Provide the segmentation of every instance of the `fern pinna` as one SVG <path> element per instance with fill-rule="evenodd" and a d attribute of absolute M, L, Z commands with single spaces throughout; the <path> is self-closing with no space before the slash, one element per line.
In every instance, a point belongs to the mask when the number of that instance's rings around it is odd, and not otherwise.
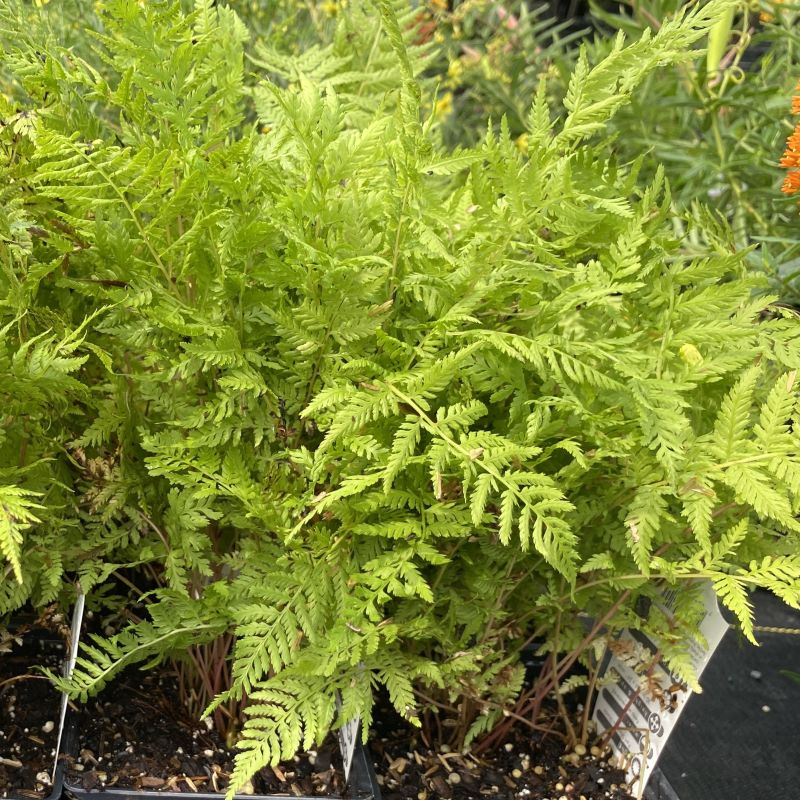
<path fill-rule="evenodd" d="M 627 591 L 608 627 L 639 626 L 661 637 L 666 659 L 691 684 L 688 650 L 700 614 L 696 586 L 708 578 L 752 638 L 747 590 L 765 585 L 795 606 L 799 600 L 797 415 L 798 326 L 744 266 L 724 227 L 699 206 L 684 222 L 716 242 L 701 258 L 687 256 L 671 222 L 669 188 L 662 172 L 647 186 L 637 184 L 637 164 L 617 164 L 604 126 L 644 77 L 663 63 L 686 60 L 726 4 L 715 1 L 682 14 L 627 48 L 621 36 L 607 58 L 593 66 L 581 56 L 564 100 L 565 118 L 552 120 L 545 78 L 528 116 L 528 153 L 522 154 L 500 120 L 474 148 L 446 150 L 429 107 L 434 94 L 421 76 L 428 52 L 413 49 L 413 20 L 399 3 L 354 4 L 337 19 L 337 43 L 293 60 L 259 46 L 245 68 L 248 32 L 232 10 L 201 0 L 187 16 L 177 4 L 109 1 L 94 41 L 93 61 L 46 42 L 18 46 L 9 58 L 34 116 L 26 184 L 52 259 L 69 227 L 76 245 L 43 282 L 41 301 L 66 296 L 89 319 L 81 334 L 99 358 L 72 447 L 105 467 L 80 472 L 78 508 L 86 534 L 111 549 L 82 570 L 84 589 L 103 581 L 118 564 L 145 565 L 160 587 L 146 598 L 152 618 L 86 647 L 68 689 L 85 698 L 130 663 L 180 657 L 187 648 L 235 632 L 230 685 L 212 704 L 247 700 L 235 784 L 359 713 L 369 729 L 374 690 L 384 685 L 398 713 L 417 723 L 437 699 L 462 709 L 457 745 L 490 729 L 521 688 L 520 648 L 535 634 L 547 649 L 570 651 L 585 635 L 578 612 L 601 619 Z M 647 620 L 632 612 L 637 597 L 654 597 L 665 583 L 681 586 L 677 625 L 653 608 Z M 13 565 L 14 536 L 5 535 L 4 553 Z M 374 93 L 363 78 L 380 65 Z"/>

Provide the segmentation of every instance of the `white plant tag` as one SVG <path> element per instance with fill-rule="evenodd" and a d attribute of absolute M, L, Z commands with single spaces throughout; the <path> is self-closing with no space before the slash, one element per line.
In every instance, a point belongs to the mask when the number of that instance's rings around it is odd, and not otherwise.
<path fill-rule="evenodd" d="M 69 678 L 75 666 L 79 647 L 79 641 L 85 605 L 85 595 L 79 590 L 73 612 L 70 639 L 70 650 L 67 661 L 64 677 Z M 54 785 L 63 734 L 68 703 L 68 697 L 66 693 L 62 693 L 61 708 L 57 742 L 56 743 L 52 782 Z"/>
<path fill-rule="evenodd" d="M 346 785 L 349 781 L 349 776 L 359 733 L 361 718 L 358 716 L 343 725 L 338 731 L 338 738 L 340 750 L 342 756 Z M 341 700 L 337 692 L 337 709 L 341 711 Z"/>
<path fill-rule="evenodd" d="M 604 685 L 598 696 L 592 716 L 599 734 L 616 727 L 609 743 L 622 768 L 626 770 L 631 793 L 640 796 L 692 692 L 683 686 L 679 678 L 670 672 L 663 660 L 654 666 L 648 681 L 664 691 L 659 699 L 643 688 L 644 677 L 613 653 L 601 670 L 600 680 Z M 692 640 L 690 654 L 695 672 L 699 678 L 728 628 L 728 624 L 720 613 L 711 583 L 707 582 L 703 588 L 705 614 L 699 628 L 708 645 L 704 647 Z M 616 638 L 622 649 L 639 656 L 640 663 L 647 664 L 658 650 L 658 643 L 640 632 L 626 629 Z M 662 606 L 670 615 L 674 608 L 674 594 L 666 592 Z"/>

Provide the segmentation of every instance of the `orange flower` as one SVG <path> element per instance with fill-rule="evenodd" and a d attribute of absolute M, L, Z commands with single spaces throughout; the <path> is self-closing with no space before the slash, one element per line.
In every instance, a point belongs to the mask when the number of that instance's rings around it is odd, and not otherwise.
<path fill-rule="evenodd" d="M 796 152 L 791 152 L 787 150 L 780 162 L 780 166 L 786 168 L 793 168 L 800 167 L 800 153 Z"/>
<path fill-rule="evenodd" d="M 792 134 L 788 137 L 784 154 L 780 161 L 780 166 L 791 170 L 785 177 L 781 190 L 784 194 L 794 194 L 800 191 L 800 123 L 799 121 Z M 795 89 L 796 94 L 792 99 L 791 110 L 792 114 L 800 114 L 800 82 Z"/>
<path fill-rule="evenodd" d="M 788 137 L 786 145 L 786 149 L 794 151 L 800 151 L 800 125 L 798 125 L 794 132 Z"/>
<path fill-rule="evenodd" d="M 800 171 L 795 170 L 788 173 L 781 188 L 782 193 L 793 194 L 800 191 Z"/>

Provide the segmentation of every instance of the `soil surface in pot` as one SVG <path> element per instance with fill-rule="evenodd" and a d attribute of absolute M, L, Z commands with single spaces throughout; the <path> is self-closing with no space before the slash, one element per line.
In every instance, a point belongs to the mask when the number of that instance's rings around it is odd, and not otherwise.
<path fill-rule="evenodd" d="M 67 784 L 87 790 L 128 789 L 151 791 L 224 793 L 228 788 L 236 751 L 228 748 L 216 731 L 190 718 L 177 702 L 179 696 L 176 679 L 171 673 L 131 671 L 117 678 L 103 693 L 80 708 L 78 715 L 78 746 L 67 767 Z M 252 780 L 252 793 L 247 786 L 246 793 L 320 796 L 341 794 L 345 783 L 337 741 L 331 736 L 320 749 L 294 757 L 293 761 L 261 770 Z"/>
<path fill-rule="evenodd" d="M 59 673 L 64 657 L 63 643 L 52 639 L 53 634 L 34 629 L 21 637 L 21 645 L 16 639 L 0 637 L 0 797 L 24 797 L 39 798 L 50 794 L 54 759 L 60 713 L 61 695 L 36 668 L 41 666 L 50 668 L 54 672 Z"/>
<path fill-rule="evenodd" d="M 557 735 L 548 735 L 519 724 L 496 750 L 478 755 L 452 752 L 446 746 L 435 750 L 425 746 L 420 734 L 410 734 L 406 724 L 379 708 L 375 728 L 370 738 L 370 747 L 384 800 L 556 800 L 634 800 L 624 787 L 625 774 L 609 762 L 610 750 L 602 751 L 597 747 L 577 748 L 578 752 L 566 754 L 563 741 Z"/>
<path fill-rule="evenodd" d="M 558 800 L 563 797 L 573 800 L 632 800 L 632 796 L 624 789 L 624 773 L 608 764 L 603 755 L 587 755 L 576 763 L 562 761 L 563 748 L 560 744 L 535 741 L 522 733 L 511 738 L 499 752 L 479 756 L 422 749 L 406 750 L 407 744 L 378 741 L 371 744 L 374 756 L 381 755 L 383 760 L 376 761 L 383 800 L 412 800 L 442 798 L 449 800 L 472 800 L 476 798 L 543 800 Z"/>
<path fill-rule="evenodd" d="M 87 790 L 108 788 L 182 792 L 223 792 L 227 789 L 236 751 L 228 750 L 215 731 L 188 719 L 176 705 L 177 685 L 171 674 L 132 672 L 115 681 L 108 690 L 82 708 L 79 717 L 79 750 L 68 766 L 68 784 Z M 384 800 L 482 800 L 488 798 L 523 800 L 633 800 L 624 787 L 624 774 L 613 766 L 597 748 L 565 760 L 563 742 L 556 736 L 546 736 L 519 725 L 495 752 L 479 756 L 428 749 L 403 721 L 379 709 L 369 743 Z M 331 738 L 319 750 L 297 756 L 292 762 L 261 770 L 252 781 L 254 793 L 317 796 L 342 793 L 344 786 L 341 759 L 335 739 Z"/>

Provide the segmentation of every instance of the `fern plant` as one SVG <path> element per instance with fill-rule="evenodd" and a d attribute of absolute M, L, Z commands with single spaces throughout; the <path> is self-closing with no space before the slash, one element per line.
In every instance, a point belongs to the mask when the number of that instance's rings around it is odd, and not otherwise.
<path fill-rule="evenodd" d="M 34 199 L 31 189 L 36 118 L 4 97 L 0 101 L 0 196 L 0 400 L 3 410 L 0 419 L 0 618 L 30 602 L 39 609 L 66 595 L 64 575 L 93 560 L 88 552 L 97 547 L 97 556 L 105 549 L 81 530 L 74 488 L 80 472 L 69 444 L 84 427 L 92 404 L 91 377 L 103 369 L 104 351 L 86 339 L 93 315 L 101 313 L 101 307 L 83 308 L 67 295 L 52 288 L 53 274 L 58 273 L 82 245 L 69 223 L 55 219 Z"/>
<path fill-rule="evenodd" d="M 670 193 L 662 171 L 640 184 L 637 163 L 618 163 L 607 137 L 608 123 L 646 77 L 665 64 L 687 61 L 727 4 L 721 0 L 683 12 L 627 47 L 622 36 L 594 67 L 582 53 L 563 99 L 564 118 L 551 119 L 545 78 L 526 116 L 527 154 L 521 152 L 505 123 L 472 148 L 446 149 L 422 74 L 428 54 L 402 4 L 350 5 L 337 16 L 335 40 L 293 60 L 251 42 L 246 27 L 230 7 L 199 0 L 189 15 L 177 4 L 108 0 L 91 57 L 81 58 L 52 42 L 9 46 L 6 64 L 26 93 L 27 169 L 21 188 L 48 248 L 28 255 L 34 265 L 52 264 L 36 300 L 48 309 L 67 308 L 89 360 L 73 365 L 86 389 L 72 442 L 76 513 L 95 558 L 78 567 L 85 585 L 102 583 L 120 564 L 147 570 L 159 587 L 146 597 L 150 616 L 117 634 L 88 643 L 66 688 L 77 698 L 93 694 L 132 662 L 154 663 L 234 636 L 229 683 L 207 710 L 246 703 L 232 792 L 256 770 L 307 747 L 358 713 L 369 729 L 374 691 L 385 686 L 396 710 L 413 724 L 443 705 L 459 716 L 452 741 L 459 746 L 491 730 L 523 685 L 518 653 L 533 636 L 554 656 L 589 657 L 581 615 L 659 635 L 666 660 L 694 686 L 688 652 L 700 614 L 697 587 L 709 579 L 752 639 L 748 590 L 765 585 L 794 606 L 800 599 L 797 508 L 800 489 L 796 420 L 800 334 L 794 316 L 774 305 L 724 225 L 698 206 L 683 222 L 710 242 L 700 256 L 688 257 L 670 221 Z M 633 611 L 638 597 L 655 598 L 665 583 L 680 588 L 677 623 L 654 608 L 645 620 Z M 380 76 L 372 88 L 363 81 L 373 68 Z"/>

